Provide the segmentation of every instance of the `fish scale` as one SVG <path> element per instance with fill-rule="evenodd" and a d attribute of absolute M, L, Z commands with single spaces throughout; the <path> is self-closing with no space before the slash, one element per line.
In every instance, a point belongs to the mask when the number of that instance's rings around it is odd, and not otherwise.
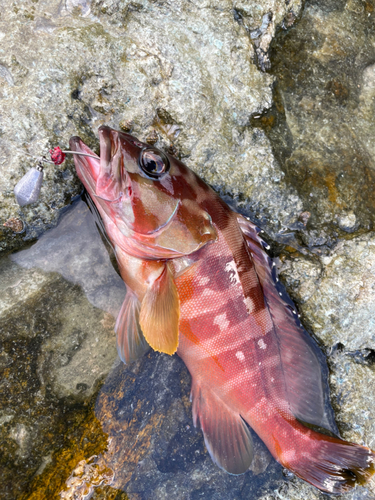
<path fill-rule="evenodd" d="M 241 474 L 249 469 L 254 456 L 250 427 L 259 435 L 277 461 L 301 478 L 327 493 L 342 493 L 358 484 L 364 484 L 375 471 L 375 453 L 368 448 L 317 432 L 308 426 L 317 426 L 335 434 L 337 429 L 324 409 L 328 398 L 317 347 L 300 323 L 293 304 L 277 280 L 274 267 L 264 249 L 269 247 L 263 242 L 255 225 L 230 209 L 210 187 L 178 160 L 124 133 L 102 126 L 99 130 L 101 157 L 81 157 L 79 153 L 93 154 L 77 136 L 70 140 L 77 173 L 96 205 L 109 239 L 114 247 L 121 274 L 128 290 L 116 322 L 117 346 L 120 357 L 126 364 L 143 355 L 149 347 L 167 354 L 177 353 L 184 361 L 192 377 L 191 399 L 194 424 L 202 429 L 206 446 L 214 462 L 230 474 Z"/>
<path fill-rule="evenodd" d="M 225 387 L 233 393 L 238 392 L 238 407 L 247 408 L 240 411 L 243 417 L 249 409 L 248 404 L 255 405 L 262 397 L 269 397 L 272 402 L 275 397 L 285 406 L 285 385 L 277 343 L 273 337 L 272 322 L 265 306 L 257 313 L 263 321 L 254 321 L 254 315 L 247 312 L 241 281 L 234 282 L 229 271 L 215 273 L 218 253 L 222 258 L 221 270 L 226 268 L 225 263 L 233 262 L 233 255 L 224 238 L 220 235 L 217 245 L 208 247 L 199 265 L 195 270 L 194 281 L 187 284 L 189 288 L 197 288 L 194 298 L 184 301 L 184 275 L 176 280 L 181 304 L 181 315 L 186 321 L 180 329 L 180 340 L 177 352 L 182 358 L 192 373 L 200 372 L 203 381 L 216 370 L 219 388 Z M 214 320 L 227 311 L 226 305 L 228 297 L 237 301 L 237 315 L 229 320 L 223 333 Z M 199 284 L 205 276 L 211 280 L 207 284 L 213 295 L 203 296 L 206 289 Z M 275 380 L 269 387 L 262 390 L 262 380 Z M 257 280 L 250 290 L 256 289 L 258 295 L 263 292 Z M 199 344 L 189 339 L 192 331 L 199 340 Z M 266 350 L 259 346 L 259 339 L 263 340 Z M 240 351 L 245 358 L 242 362 L 237 355 Z M 248 257 L 248 267 L 254 267 Z M 190 331 L 186 333 L 187 324 Z M 218 360 L 211 359 L 214 355 Z"/>

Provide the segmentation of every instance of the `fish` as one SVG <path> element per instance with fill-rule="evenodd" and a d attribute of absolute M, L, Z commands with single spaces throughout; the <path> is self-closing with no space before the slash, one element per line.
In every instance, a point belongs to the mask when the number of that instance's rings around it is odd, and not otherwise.
<path fill-rule="evenodd" d="M 367 481 L 375 471 L 375 453 L 367 447 L 342 440 L 337 434 L 337 427 L 329 420 L 325 407 L 328 396 L 316 345 L 301 324 L 292 302 L 278 284 L 273 261 L 264 250 L 266 246 L 256 225 L 229 207 L 212 188 L 178 159 L 126 133 L 117 131 L 107 126 L 100 126 L 99 131 L 100 156 L 96 155 L 79 137 L 71 137 L 70 144 L 78 176 L 92 199 L 115 254 L 119 270 L 128 290 L 116 321 L 117 350 L 123 363 L 131 363 L 151 349 L 170 355 L 177 353 L 187 366 L 192 378 L 191 396 L 194 425 L 202 430 L 206 447 L 214 462 L 230 474 L 238 475 L 248 471 L 254 456 L 251 429 L 257 434 L 277 461 L 296 475 L 326 493 L 339 494 Z"/>

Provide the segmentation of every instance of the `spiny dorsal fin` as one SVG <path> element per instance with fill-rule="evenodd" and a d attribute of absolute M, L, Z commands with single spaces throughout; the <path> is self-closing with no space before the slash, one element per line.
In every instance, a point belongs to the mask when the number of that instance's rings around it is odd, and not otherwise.
<path fill-rule="evenodd" d="M 117 336 L 117 348 L 119 356 L 124 363 L 128 364 L 144 354 L 150 347 L 147 343 L 143 335 L 139 322 L 140 303 L 136 296 L 132 293 L 128 291 L 117 318 L 115 328 Z"/>
<path fill-rule="evenodd" d="M 250 467 L 253 457 L 253 447 L 251 434 L 247 426 L 239 414 L 230 409 L 221 399 L 209 389 L 194 382 L 193 379 L 191 397 L 193 404 L 192 408 L 194 425 L 197 426 L 199 424 L 204 436 L 205 443 L 213 461 L 220 467 L 231 474 L 237 475 L 246 472 Z"/>
<path fill-rule="evenodd" d="M 180 309 L 177 289 L 171 272 L 167 263 L 164 268 L 161 274 L 148 288 L 142 301 L 140 313 L 140 324 L 145 337 L 150 346 L 157 351 L 172 355 L 176 352 L 178 346 L 179 324 Z"/>
<path fill-rule="evenodd" d="M 321 366 L 312 340 L 302 326 L 299 320 L 292 302 L 281 285 L 275 283 L 275 273 L 272 267 L 272 261 L 263 249 L 264 243 L 258 234 L 257 227 L 239 214 L 237 218 L 252 257 L 259 280 L 264 292 L 265 300 L 274 324 L 275 332 L 279 342 L 281 357 L 290 407 L 292 412 L 296 418 L 304 422 L 325 428 L 336 434 L 337 428 L 334 422 L 327 414 L 325 408 L 325 403 L 328 398 L 328 394 L 323 384 Z"/>

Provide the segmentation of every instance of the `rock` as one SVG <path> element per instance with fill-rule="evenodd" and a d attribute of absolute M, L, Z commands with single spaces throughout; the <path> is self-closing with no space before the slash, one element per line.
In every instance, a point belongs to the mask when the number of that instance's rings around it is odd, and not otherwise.
<path fill-rule="evenodd" d="M 26 241 L 36 238 L 47 228 L 57 224 L 58 212 L 81 190 L 71 159 L 59 166 L 45 164 L 43 185 L 38 203 L 21 208 L 14 202 L 13 187 L 36 162 L 32 159 L 47 153 L 52 146 L 66 148 L 70 136 L 79 135 L 96 150 L 98 146 L 96 137 L 98 125 L 105 123 L 117 129 L 125 121 L 134 121 L 133 133 L 144 140 L 156 125 L 160 137 L 157 146 L 167 148 L 172 142 L 184 160 L 219 191 L 237 200 L 240 207 L 253 212 L 273 233 L 293 220 L 302 207 L 294 189 L 286 186 L 282 172 L 274 160 L 270 143 L 261 130 L 254 131 L 249 125 L 251 116 L 271 107 L 273 78 L 256 67 L 254 43 L 247 29 L 261 29 L 264 15 L 270 18 L 261 48 L 265 57 L 277 26 L 289 11 L 299 12 L 301 0 L 294 0 L 288 7 L 284 1 L 259 0 L 253 10 L 246 9 L 246 23 L 239 23 L 234 13 L 232 1 L 227 0 L 218 5 L 209 1 L 192 2 L 179 0 L 172 3 L 145 1 L 137 4 L 126 0 L 56 1 L 39 3 L 28 0 L 15 10 L 9 0 L 5 0 L 0 21 L 0 34 L 2 49 L 0 74 L 2 111 L 0 146 L 0 222 L 13 218 L 20 218 L 26 225 L 26 234 L 18 235 L 0 225 L 0 249 L 18 248 Z"/>
<path fill-rule="evenodd" d="M 150 353 L 129 367 L 118 362 L 113 324 L 126 290 L 113 267 L 113 252 L 98 233 L 85 203 L 76 201 L 68 211 L 63 210 L 81 190 L 71 158 L 58 167 L 47 164 L 39 203 L 21 208 L 14 201 L 13 186 L 36 163 L 32 160 L 56 146 L 67 147 L 69 136 L 77 135 L 98 151 L 97 129 L 102 123 L 134 133 L 181 158 L 237 209 L 246 213 L 265 228 L 280 257 L 281 276 L 297 302 L 302 318 L 328 355 L 332 401 L 342 437 L 374 447 L 374 321 L 374 235 L 364 233 L 373 227 L 374 75 L 373 11 L 369 1 L 310 0 L 299 22 L 301 0 L 209 1 L 48 0 L 44 2 L 24 1 L 19 6 L 5 0 L 0 16 L 0 88 L 1 110 L 0 141 L 0 249 L 20 248 L 52 227 L 30 248 L 0 259 L 0 463 L 3 500 L 48 500 L 55 498 L 132 499 L 182 499 L 323 500 L 325 495 L 282 470 L 255 435 L 256 458 L 249 472 L 235 478 L 216 468 L 205 449 L 201 432 L 193 427 L 189 400 L 190 376 L 179 358 Z M 354 500 L 375 499 L 375 482 L 338 498 Z M 290 245 L 284 251 L 276 242 Z"/>
<path fill-rule="evenodd" d="M 258 500 L 326 500 L 328 497 L 309 485 L 295 478 L 293 478 L 270 494 L 265 495 L 265 496 Z M 374 500 L 375 496 L 368 488 L 358 488 L 353 491 L 343 495 L 336 496 L 334 497 L 340 500 Z"/>
<path fill-rule="evenodd" d="M 349 233 L 354 232 L 357 228 L 356 221 L 356 217 L 353 211 L 350 211 L 349 213 L 338 216 L 338 224 L 340 228 L 341 229 Z"/>
<path fill-rule="evenodd" d="M 312 213 L 307 230 L 323 230 L 334 245 L 338 235 L 345 236 L 345 232 L 374 229 L 375 211 L 373 189 L 375 178 L 375 148 L 374 144 L 375 122 L 375 86 L 374 81 L 375 39 L 373 2 L 356 0 L 311 0 L 305 4 L 303 15 L 297 25 L 287 31 L 280 31 L 273 43 L 272 74 L 276 77 L 274 128 L 265 130 L 273 145 L 273 150 L 285 173 L 285 179 L 293 184 L 305 208 Z"/>
<path fill-rule="evenodd" d="M 369 234 L 341 242 L 330 254 L 314 262 L 305 258 L 297 258 L 289 260 L 281 268 L 281 275 L 297 300 L 300 306 L 300 311 L 318 338 L 326 347 L 328 351 L 340 342 L 346 351 L 354 351 L 366 349 L 373 349 L 375 345 L 375 328 L 373 311 L 375 307 L 375 236 Z"/>
<path fill-rule="evenodd" d="M 345 439 L 367 445 L 373 449 L 375 448 L 375 423 L 372 417 L 375 407 L 373 393 L 373 389 L 375 381 L 375 371 L 372 363 L 370 366 L 363 364 L 349 353 L 344 351 L 338 351 L 330 357 L 330 364 L 332 371 L 330 379 L 332 390 L 333 401 L 338 410 L 337 422 Z M 352 389 L 354 384 L 356 388 L 355 392 Z"/>
<path fill-rule="evenodd" d="M 34 488 L 39 492 L 35 499 L 52 498 L 47 492 L 41 493 L 38 484 L 43 476 L 49 478 L 52 470 L 60 470 L 56 488 L 62 488 L 76 464 L 76 458 L 90 458 L 106 440 L 87 409 L 117 357 L 114 329 L 114 319 L 125 295 L 125 286 L 110 263 L 110 258 L 87 207 L 82 201 L 77 201 L 63 217 L 57 227 L 48 232 L 32 247 L 0 260 L 0 368 L 2 372 L 0 384 L 0 453 L 4 458 L 0 464 L 2 483 L 1 494 L 4 499 L 21 498 L 35 475 Z M 87 448 L 91 455 L 74 452 L 69 460 L 63 460 L 83 437 L 85 432 L 89 433 L 92 446 Z M 18 470 L 16 479 L 14 475 L 14 468 Z"/>

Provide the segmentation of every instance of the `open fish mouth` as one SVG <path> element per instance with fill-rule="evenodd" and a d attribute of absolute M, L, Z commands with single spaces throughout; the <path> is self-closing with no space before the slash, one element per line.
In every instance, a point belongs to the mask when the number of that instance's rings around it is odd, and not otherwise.
<path fill-rule="evenodd" d="M 96 186 L 100 171 L 100 157 L 95 154 L 78 136 L 75 136 L 70 138 L 69 144 L 70 150 L 79 153 L 78 155 L 74 155 L 75 166 L 78 174 L 85 187 L 91 196 L 96 196 Z M 81 155 L 80 153 L 88 154 L 90 157 Z M 93 158 L 94 155 L 98 158 Z"/>
<path fill-rule="evenodd" d="M 70 149 L 78 153 L 75 158 L 77 172 L 83 183 L 91 196 L 94 196 L 106 202 L 113 202 L 118 201 L 125 193 L 125 196 L 129 195 L 130 180 L 123 171 L 121 163 L 121 150 L 117 147 L 114 152 L 114 146 L 118 145 L 111 140 L 110 131 L 107 127 L 99 128 L 100 152 L 100 156 L 96 155 L 79 137 L 75 136 L 70 139 Z M 120 190 L 124 184 L 124 193 Z M 125 179 L 121 178 L 125 174 Z"/>

